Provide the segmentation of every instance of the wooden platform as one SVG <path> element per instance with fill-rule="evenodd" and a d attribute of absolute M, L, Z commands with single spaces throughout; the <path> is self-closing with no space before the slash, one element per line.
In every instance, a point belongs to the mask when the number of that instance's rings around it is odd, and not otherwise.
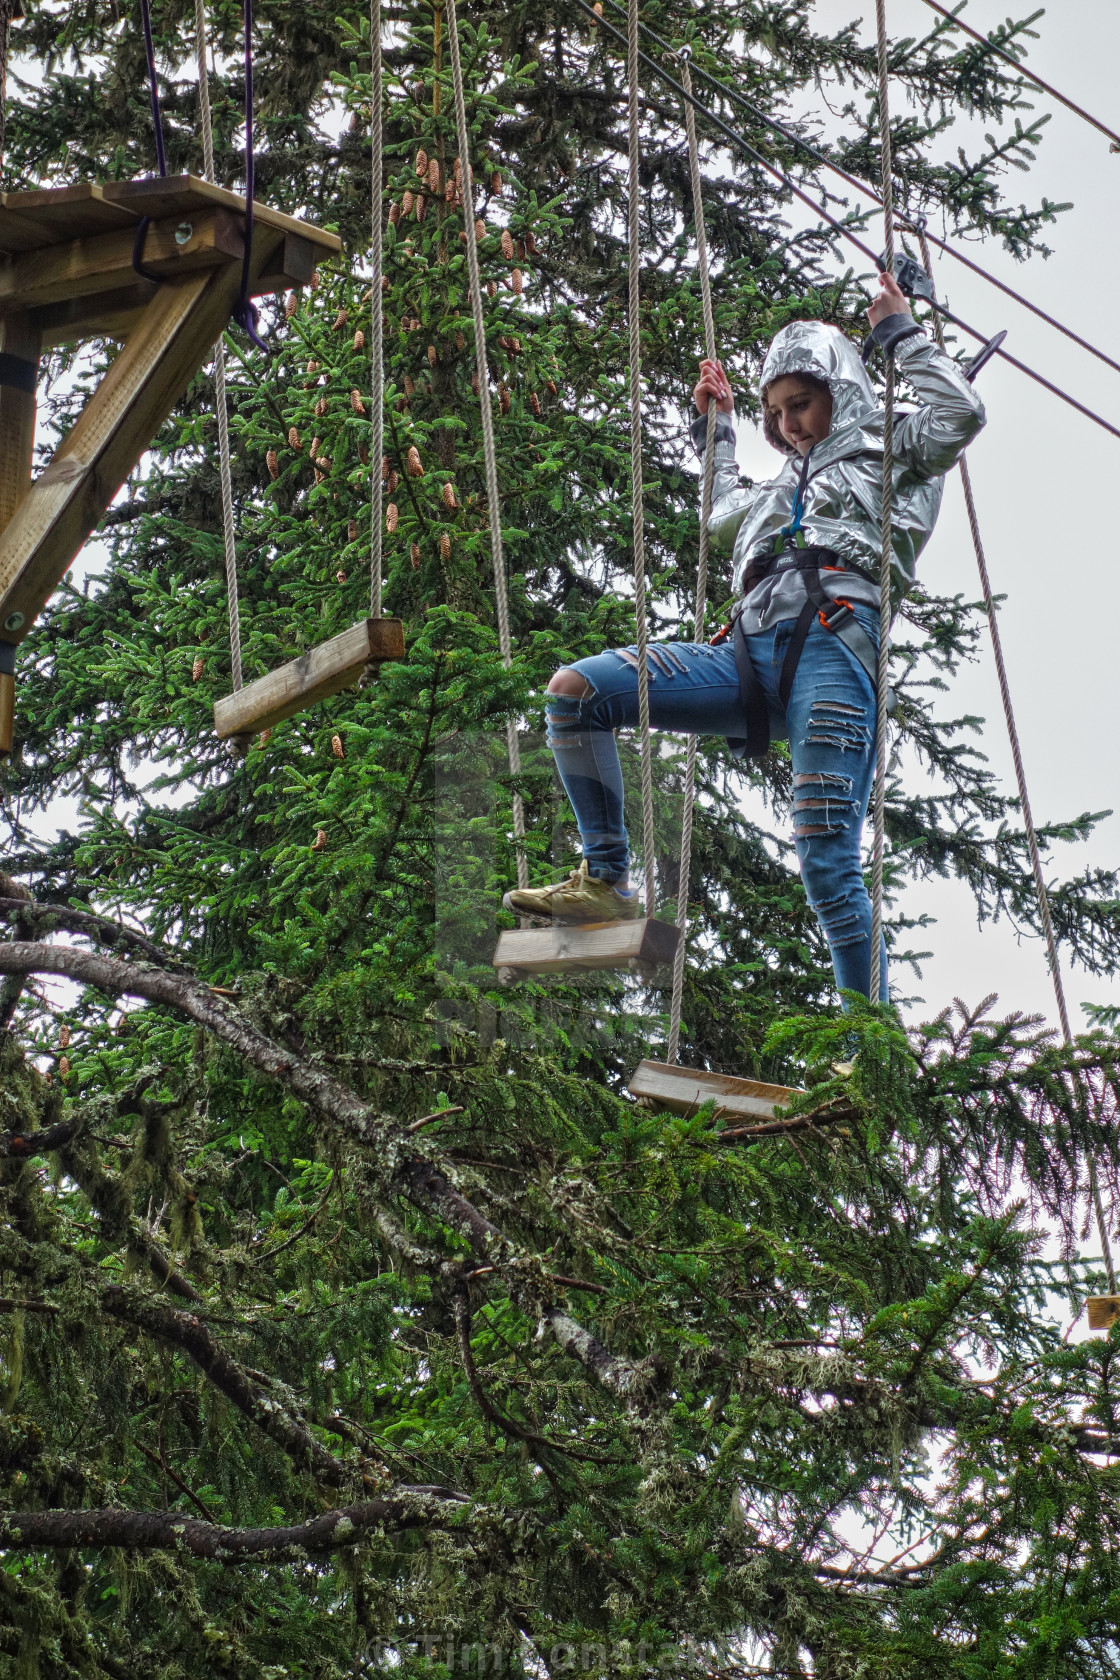
<path fill-rule="evenodd" d="M 515 979 L 524 974 L 551 974 L 599 970 L 624 969 L 633 964 L 636 968 L 652 970 L 673 960 L 680 933 L 676 926 L 653 918 L 645 918 L 634 921 L 522 928 L 501 931 L 492 962 L 503 979 Z"/>
<path fill-rule="evenodd" d="M 0 643 L 12 648 L 24 639 L 49 596 L 203 363 L 229 320 L 241 287 L 245 202 L 239 195 L 188 176 L 0 194 Z M 125 343 L 54 456 L 34 482 L 30 476 L 40 354 L 49 346 L 93 336 L 124 337 Z M 339 237 L 257 204 L 249 288 L 256 295 L 307 282 L 317 262 L 340 251 Z M 144 280 L 131 267 L 136 232 L 143 217 L 149 217 L 142 262 L 158 279 Z M 0 695 L 0 736 L 10 702 Z M 11 748 L 10 728 L 0 743 L 0 752 Z"/>
<path fill-rule="evenodd" d="M 221 740 L 264 730 L 355 683 L 368 663 L 402 659 L 404 655 L 403 621 L 394 618 L 366 619 L 214 704 L 215 730 Z"/>
<path fill-rule="evenodd" d="M 786 1106 L 797 1093 L 794 1089 L 733 1076 L 645 1060 L 638 1065 L 628 1085 L 629 1094 L 680 1114 L 691 1113 L 708 1100 L 715 1099 L 718 1113 L 722 1118 L 767 1120 L 773 1118 L 776 1106 Z"/>
<path fill-rule="evenodd" d="M 1120 1317 L 1120 1296 L 1088 1297 L 1086 1304 L 1089 1329 L 1108 1330 Z"/>

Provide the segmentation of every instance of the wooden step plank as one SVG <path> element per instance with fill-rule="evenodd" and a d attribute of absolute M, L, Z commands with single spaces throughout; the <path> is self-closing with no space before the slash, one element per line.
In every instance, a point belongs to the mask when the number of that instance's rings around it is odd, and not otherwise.
<path fill-rule="evenodd" d="M 402 660 L 404 653 L 403 621 L 394 618 L 366 619 L 214 704 L 215 730 L 221 740 L 264 730 L 357 682 L 368 661 Z"/>
<path fill-rule="evenodd" d="M 133 266 L 135 231 L 131 226 L 125 230 L 72 241 L 10 258 L 0 266 L 0 314 L 22 311 L 134 285 L 138 278 Z M 173 279 L 243 258 L 243 218 L 226 209 L 208 209 L 188 219 L 170 218 L 150 224 L 145 237 L 143 267 L 165 279 Z"/>
<path fill-rule="evenodd" d="M 1088 1297 L 1086 1304 L 1089 1328 L 1096 1330 L 1108 1330 L 1120 1317 L 1120 1296 Z"/>
<path fill-rule="evenodd" d="M 679 1114 L 691 1113 L 709 1099 L 715 1099 L 718 1113 L 725 1117 L 766 1120 L 772 1118 L 776 1107 L 786 1106 L 797 1093 L 794 1089 L 705 1070 L 696 1070 L 644 1059 L 638 1066 L 627 1087 L 632 1096 L 643 1098 Z"/>
<path fill-rule="evenodd" d="M 182 217 L 210 206 L 226 208 L 244 214 L 246 200 L 243 196 L 192 175 L 175 177 L 153 177 L 123 182 L 105 183 L 101 190 L 107 203 L 133 214 L 155 218 Z M 339 236 L 254 200 L 254 219 L 257 224 L 308 238 L 325 255 L 341 251 L 342 243 Z"/>
<path fill-rule="evenodd" d="M 229 264 L 182 281 L 159 285 L 135 328 L 76 422 L 0 536 L 0 637 L 21 641 L 50 594 L 194 376 L 211 355 L 213 343 L 226 324 L 240 288 L 240 266 Z M 281 236 L 274 232 L 254 244 L 254 270 L 267 270 Z"/>
<path fill-rule="evenodd" d="M 637 920 L 590 925 L 555 925 L 538 928 L 521 928 L 501 931 L 492 961 L 496 969 L 510 969 L 524 973 L 561 973 L 570 971 L 624 969 L 631 962 L 656 965 L 672 962 L 680 932 L 674 925 L 650 917 Z"/>
<path fill-rule="evenodd" d="M 126 205 L 107 198 L 102 186 L 92 183 L 79 183 L 70 186 L 4 193 L 0 195 L 0 251 L 25 251 L 134 226 L 140 215 Z"/>

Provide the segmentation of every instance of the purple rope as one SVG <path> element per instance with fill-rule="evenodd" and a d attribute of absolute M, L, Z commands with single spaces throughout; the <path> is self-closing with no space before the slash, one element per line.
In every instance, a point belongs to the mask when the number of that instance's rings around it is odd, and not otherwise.
<path fill-rule="evenodd" d="M 255 347 L 270 354 L 269 346 L 259 335 L 257 329 L 260 317 L 259 310 L 249 295 L 254 220 L 255 164 L 253 141 L 253 76 L 252 35 L 253 15 L 252 0 L 244 0 L 243 7 L 245 45 L 245 108 L 246 204 L 241 292 L 233 311 L 233 319 L 244 329 Z"/>
<path fill-rule="evenodd" d="M 167 175 L 167 170 L 162 118 L 159 96 L 150 8 L 150 0 L 141 0 L 141 12 L 149 78 L 151 110 L 159 176 L 164 179 Z M 135 272 L 143 278 L 158 284 L 161 277 L 146 270 L 143 265 L 143 253 L 150 219 L 144 216 L 138 224 L 133 248 L 132 265 Z"/>

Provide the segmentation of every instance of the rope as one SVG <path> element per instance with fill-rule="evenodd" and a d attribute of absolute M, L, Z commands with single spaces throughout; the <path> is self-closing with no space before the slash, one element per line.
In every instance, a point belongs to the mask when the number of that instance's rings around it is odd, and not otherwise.
<path fill-rule="evenodd" d="M 7 121 L 7 82 L 10 30 L 13 14 L 17 12 L 18 0 L 0 0 L 0 170 L 2 170 L 5 156 Z"/>
<path fill-rule="evenodd" d="M 960 463 L 961 481 L 990 633 L 999 689 L 1012 755 L 1040 919 L 1064 1042 L 1072 1048 L 1073 1039 L 1057 944 L 1024 767 L 1017 724 L 1002 648 L 997 612 L 989 576 L 967 461 L 963 457 Z M 1116 1280 L 1109 1236 L 1095 1166 L 1089 1159 L 1089 1184 L 1106 1270 L 1110 1295 L 1116 1293 Z M 931 256 L 924 229 L 919 226 L 918 233 L 924 266 L 932 284 Z M 937 344 L 945 350 L 944 333 L 939 316 L 932 314 Z"/>
<path fill-rule="evenodd" d="M 674 1064 L 678 1058 L 685 960 L 698 737 L 692 734 L 688 739 L 685 774 L 677 912 L 679 937 L 674 957 L 667 1056 L 668 1064 Z M 686 101 L 684 109 L 689 153 L 690 174 L 706 358 L 715 359 L 717 353 L 694 105 Z M 715 435 L 718 411 L 716 400 L 710 398 L 707 413 L 707 436 L 703 467 L 698 562 L 693 635 L 698 642 L 703 640 L 708 578 L 709 525 L 714 477 Z M 682 86 L 691 94 L 688 48 L 682 50 Z"/>
<path fill-rule="evenodd" d="M 150 7 L 150 0 L 141 0 L 141 17 L 149 77 L 150 101 L 159 177 L 167 177 L 167 168 L 161 109 L 158 88 Z M 6 0 L 6 9 L 10 9 L 10 0 Z"/>
<path fill-rule="evenodd" d="M 885 799 L 887 772 L 887 710 L 891 605 L 891 584 L 893 495 L 894 356 L 887 351 L 884 402 L 883 470 L 881 502 L 880 614 L 877 680 L 876 742 L 876 770 L 873 799 L 872 906 L 870 1000 L 878 1003 L 883 978 L 881 961 L 883 878 L 885 839 Z M 885 0 L 876 0 L 877 49 L 881 187 L 884 213 L 885 271 L 894 277 L 893 169 L 889 117 L 889 71 Z"/>
<path fill-rule="evenodd" d="M 219 472 L 224 556 L 229 614 L 232 682 L 233 691 L 238 692 L 243 682 L 238 580 L 225 368 L 224 341 L 220 336 L 215 346 L 214 363 L 215 398 L 219 445 Z M 205 179 L 213 184 L 215 178 L 212 118 L 208 82 L 205 0 L 195 0 L 196 48 L 201 129 Z"/>
<path fill-rule="evenodd" d="M 382 612 L 383 540 L 380 485 L 380 465 L 383 449 L 383 302 L 382 294 L 383 258 L 382 195 L 383 159 L 383 110 L 380 0 L 372 0 L 370 30 L 371 54 L 371 394 L 370 492 L 371 510 L 370 617 L 379 618 Z"/>
<path fill-rule="evenodd" d="M 835 218 L 762 153 L 713 112 L 693 98 L 693 103 L 702 113 L 709 124 L 774 177 L 784 188 L 816 214 L 839 237 L 845 239 L 878 269 L 879 260 L 875 253 L 847 226 Z M 1120 429 L 1080 402 L 1001 346 L 996 353 L 1011 365 L 1077 411 L 1119 439 Z M 597 27 L 624 43 L 626 37 L 602 17 L 595 13 L 588 0 L 571 0 L 574 4 L 594 18 Z M 640 51 L 639 58 L 669 87 L 683 97 L 684 91 L 680 83 L 646 54 Z M 981 332 L 954 314 L 952 319 L 962 330 L 983 345 L 991 335 Z"/>
<path fill-rule="evenodd" d="M 454 98 L 457 141 L 462 173 L 463 217 L 479 391 L 486 492 L 495 585 L 496 611 L 502 663 L 507 670 L 513 666 L 507 578 L 502 544 L 501 515 L 482 293 L 475 225 L 475 200 L 455 4 L 455 0 L 446 0 L 446 19 Z M 525 826 L 523 799 L 515 787 L 512 798 L 512 808 L 518 887 L 528 886 L 528 870 L 524 844 Z M 514 780 L 520 775 L 520 750 L 515 720 L 509 719 L 506 730 L 509 771 Z"/>
<path fill-rule="evenodd" d="M 253 15 L 252 0 L 243 0 L 245 160 L 246 200 L 244 231 L 244 248 L 240 294 L 232 312 L 232 317 L 246 332 L 254 346 L 267 354 L 270 349 L 258 332 L 260 312 L 250 296 L 255 194 L 255 159 L 253 129 L 253 112 L 254 106 L 252 41 Z"/>
<path fill-rule="evenodd" d="M 638 0 L 628 0 L 627 59 L 628 97 L 628 265 L 629 377 L 631 428 L 631 507 L 634 560 L 636 637 L 638 659 L 643 851 L 646 917 L 653 916 L 656 905 L 656 876 L 651 739 L 649 711 L 648 632 L 645 562 L 642 447 L 640 304 L 640 180 Z"/>

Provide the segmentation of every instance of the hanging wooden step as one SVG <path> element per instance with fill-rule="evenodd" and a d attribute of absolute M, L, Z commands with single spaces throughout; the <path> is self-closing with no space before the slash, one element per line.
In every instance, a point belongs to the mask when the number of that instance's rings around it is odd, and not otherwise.
<path fill-rule="evenodd" d="M 1088 1297 L 1086 1304 L 1089 1329 L 1096 1330 L 1108 1330 L 1120 1317 L 1120 1296 Z"/>
<path fill-rule="evenodd" d="M 659 967 L 672 962 L 680 935 L 676 926 L 652 917 L 638 920 L 522 928 L 501 931 L 492 961 L 500 980 L 507 983 L 530 974 L 549 974 L 630 968 L 646 977 L 653 974 Z"/>
<path fill-rule="evenodd" d="M 162 180 L 92 184 L 0 194 L 0 644 L 0 752 L 10 751 L 14 650 L 28 633 L 46 601 L 212 350 L 231 315 L 241 289 L 245 200 L 191 175 Z M 38 365 L 44 348 L 92 336 L 126 338 L 96 390 L 42 472 L 31 481 Z M 254 296 L 309 281 L 314 265 L 342 249 L 338 236 L 256 204 L 249 289 Z M 143 280 L 132 270 L 132 243 L 145 216 L 144 260 L 156 279 Z"/>
<path fill-rule="evenodd" d="M 638 1066 L 627 1087 L 632 1096 L 645 1099 L 655 1106 L 680 1114 L 688 1114 L 713 1098 L 720 1118 L 772 1120 L 776 1107 L 786 1107 L 798 1092 L 794 1089 L 724 1074 L 644 1060 Z"/>
<path fill-rule="evenodd" d="M 367 619 L 214 703 L 215 730 L 221 739 L 261 732 L 357 682 L 368 663 L 401 660 L 404 655 L 403 622 L 395 618 Z"/>

